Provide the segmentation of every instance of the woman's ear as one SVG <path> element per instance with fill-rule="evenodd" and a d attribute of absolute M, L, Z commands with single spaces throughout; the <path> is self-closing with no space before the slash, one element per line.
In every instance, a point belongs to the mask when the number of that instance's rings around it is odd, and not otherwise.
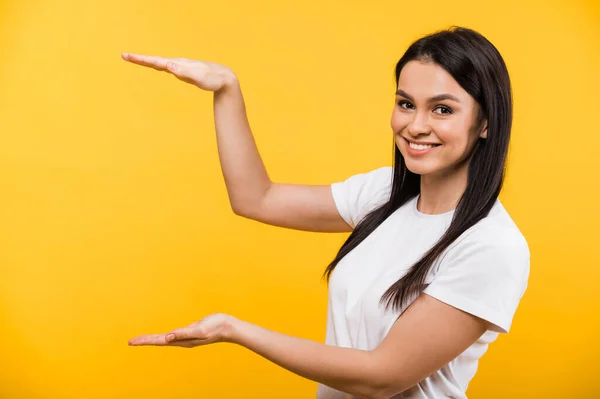
<path fill-rule="evenodd" d="M 487 134 L 488 130 L 487 121 L 484 121 L 483 123 L 483 127 L 481 131 L 480 136 L 481 138 L 485 139 L 487 138 Z"/>

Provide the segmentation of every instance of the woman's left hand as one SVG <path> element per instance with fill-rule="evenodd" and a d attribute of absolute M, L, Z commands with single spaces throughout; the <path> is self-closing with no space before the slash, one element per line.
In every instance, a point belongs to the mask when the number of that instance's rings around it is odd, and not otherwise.
<path fill-rule="evenodd" d="M 176 329 L 164 334 L 151 334 L 143 335 L 130 339 L 128 343 L 131 346 L 176 346 L 190 348 L 202 345 L 206 345 L 218 342 L 231 342 L 232 335 L 234 324 L 237 319 L 227 314 L 217 313 L 206 317 L 197 322 L 193 323 L 186 327 Z"/>

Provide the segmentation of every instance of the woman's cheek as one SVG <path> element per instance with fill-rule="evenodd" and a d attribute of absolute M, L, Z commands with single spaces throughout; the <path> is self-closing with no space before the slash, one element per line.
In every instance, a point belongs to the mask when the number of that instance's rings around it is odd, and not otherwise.
<path fill-rule="evenodd" d="M 458 124 L 453 121 L 447 120 L 443 120 L 437 122 L 434 129 L 437 134 L 438 138 L 443 142 L 452 141 L 456 139 L 461 134 L 457 133 L 461 131 L 460 124 Z"/>
<path fill-rule="evenodd" d="M 397 108 L 395 108 L 392 114 L 391 122 L 392 128 L 394 133 L 400 133 L 405 130 L 406 126 L 410 123 L 412 116 L 404 112 Z"/>
<path fill-rule="evenodd" d="M 394 111 L 394 112 L 392 115 L 391 122 L 391 126 L 393 133 L 398 133 L 401 129 L 400 119 L 396 111 Z"/>

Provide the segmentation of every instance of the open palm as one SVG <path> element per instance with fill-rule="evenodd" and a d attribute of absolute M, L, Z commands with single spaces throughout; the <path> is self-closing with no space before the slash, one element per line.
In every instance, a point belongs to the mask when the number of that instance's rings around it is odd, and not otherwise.
<path fill-rule="evenodd" d="M 179 328 L 163 334 L 151 334 L 141 335 L 135 338 L 129 339 L 129 346 L 177 346 L 189 348 L 220 342 L 228 341 L 232 324 L 234 318 L 226 314 L 218 313 L 206 317 L 183 328 Z"/>
<path fill-rule="evenodd" d="M 122 58 L 127 61 L 135 64 L 170 73 L 179 79 L 187 83 L 192 84 L 204 90 L 211 91 L 216 91 L 224 87 L 226 83 L 235 78 L 233 71 L 229 68 L 219 64 L 211 62 L 194 60 L 183 58 L 168 58 L 157 56 L 152 56 L 126 53 L 122 53 Z"/>

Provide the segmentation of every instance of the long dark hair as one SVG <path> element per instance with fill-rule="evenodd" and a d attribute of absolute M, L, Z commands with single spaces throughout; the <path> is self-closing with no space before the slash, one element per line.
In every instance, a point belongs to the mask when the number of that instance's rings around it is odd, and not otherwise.
<path fill-rule="evenodd" d="M 470 29 L 459 27 L 452 27 L 418 39 L 410 46 L 396 65 L 395 76 L 397 86 L 401 70 L 410 61 L 433 62 L 448 71 L 459 85 L 473 97 L 479 105 L 479 123 L 487 120 L 487 139 L 478 138 L 472 153 L 469 165 L 467 186 L 456 207 L 450 225 L 439 241 L 414 264 L 403 277 L 389 287 L 380 300 L 387 308 L 391 305 L 395 311 L 401 311 L 408 300 L 422 291 L 425 286 L 425 280 L 436 258 L 465 231 L 487 216 L 497 200 L 503 184 L 512 120 L 512 99 L 510 81 L 506 66 L 498 50 L 482 35 Z M 397 209 L 420 193 L 420 176 L 408 170 L 403 157 L 394 143 L 394 161 L 393 178 L 389 201 L 370 212 L 356 227 L 342 246 L 334 260 L 327 267 L 323 276 L 328 280 L 339 261 L 357 246 Z"/>

